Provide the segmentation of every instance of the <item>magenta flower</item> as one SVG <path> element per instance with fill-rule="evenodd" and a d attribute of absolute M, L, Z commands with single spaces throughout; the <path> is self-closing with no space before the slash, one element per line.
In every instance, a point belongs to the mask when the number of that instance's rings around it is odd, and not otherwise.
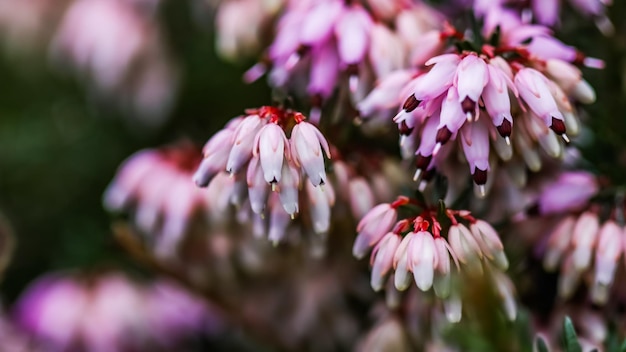
<path fill-rule="evenodd" d="M 585 206 L 588 202 L 599 190 L 599 186 L 595 178 L 592 174 L 584 172 L 564 172 L 559 175 L 557 179 L 544 186 L 538 198 L 538 206 L 540 214 L 553 214 L 579 210 Z"/>

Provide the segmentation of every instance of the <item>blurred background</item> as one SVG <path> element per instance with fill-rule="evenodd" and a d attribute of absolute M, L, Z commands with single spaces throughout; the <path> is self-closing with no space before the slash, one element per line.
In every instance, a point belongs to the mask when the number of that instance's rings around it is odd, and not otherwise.
<path fill-rule="evenodd" d="M 55 65 L 52 53 L 45 41 L 29 43 L 20 41 L 22 34 L 18 32 L 10 34 L 17 37 L 15 42 L 9 42 L 11 14 L 10 4 L 2 8 L 5 45 L 0 61 L 0 70 L 3 81 L 0 96 L 0 208 L 9 221 L 18 240 L 17 249 L 2 285 L 2 300 L 10 304 L 27 283 L 46 271 L 77 268 L 96 270 L 113 267 L 136 268 L 116 244 L 111 233 L 111 217 L 102 207 L 102 194 L 122 161 L 137 150 L 189 139 L 200 145 L 229 119 L 241 113 L 243 109 L 266 104 L 270 100 L 269 88 L 261 81 L 253 85 L 245 85 L 240 77 L 252 61 L 232 65 L 216 57 L 208 3 L 203 10 L 194 9 L 190 1 L 165 1 L 153 16 L 160 28 L 163 41 L 173 56 L 173 63 L 180 71 L 180 85 L 175 93 L 176 101 L 164 116 L 146 116 L 121 108 L 116 96 L 104 98 L 86 87 L 85 80 L 63 65 Z M 28 1 L 33 6 L 43 6 L 47 1 Z M 57 1 L 59 9 L 64 1 Z M 51 29 L 55 20 L 50 20 Z"/>
<path fill-rule="evenodd" d="M 209 0 L 170 1 L 144 0 L 127 1 L 134 14 L 127 18 L 130 32 L 137 30 L 137 37 L 122 35 L 112 45 L 119 57 L 101 57 L 88 64 L 88 45 L 78 45 L 82 38 L 68 38 L 71 34 L 63 33 L 64 26 L 92 26 L 101 31 L 111 30 L 97 16 L 86 23 L 68 17 L 68 11 L 76 11 L 72 0 L 0 0 L 0 186 L 0 220 L 11 229 L 17 242 L 11 262 L 0 285 L 0 302 L 10 308 L 27 285 L 42 274 L 53 271 L 93 272 L 123 270 L 135 277 L 148 278 L 152 275 L 133 261 L 112 237 L 111 216 L 102 207 L 102 195 L 122 161 L 140 149 L 186 140 L 202 145 L 226 121 L 248 108 L 271 103 L 272 95 L 263 79 L 251 85 L 242 83 L 242 73 L 255 63 L 255 57 L 243 58 L 237 62 L 226 62 L 216 55 L 212 5 Z M 568 34 L 564 41 L 579 48 L 588 55 L 606 60 L 606 70 L 584 70 L 585 77 L 597 91 L 598 102 L 588 108 L 587 124 L 595 131 L 582 153 L 593 162 L 590 167 L 610 177 L 615 184 L 626 183 L 626 92 L 624 88 L 626 75 L 626 1 L 615 1 L 609 13 L 616 27 L 615 36 L 602 36 L 591 22 L 580 21 L 576 14 L 564 17 L 562 32 Z M 108 72 L 107 63 L 116 68 Z M 142 72 L 147 67 L 154 71 Z"/>

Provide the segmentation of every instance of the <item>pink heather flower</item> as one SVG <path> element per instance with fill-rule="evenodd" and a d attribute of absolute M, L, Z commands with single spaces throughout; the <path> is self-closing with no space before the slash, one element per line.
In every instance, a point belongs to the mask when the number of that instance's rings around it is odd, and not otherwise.
<path fill-rule="evenodd" d="M 357 177 L 349 180 L 348 186 L 350 197 L 350 208 L 354 217 L 358 219 L 362 218 L 374 207 L 376 200 L 372 189 L 367 181 L 364 177 Z"/>
<path fill-rule="evenodd" d="M 22 328 L 42 340 L 57 347 L 62 351 L 70 348 L 75 335 L 79 333 L 80 321 L 83 316 L 83 311 L 88 302 L 84 289 L 79 285 L 71 280 L 53 276 L 49 276 L 41 279 L 30 285 L 22 295 L 16 306 L 17 319 Z"/>
<path fill-rule="evenodd" d="M 357 230 L 358 234 L 353 247 L 353 255 L 359 259 L 365 256 L 368 249 L 373 246 L 388 232 L 392 229 L 397 219 L 397 210 L 390 204 L 384 203 L 378 205 L 373 208 L 362 218 L 357 226 Z"/>
<path fill-rule="evenodd" d="M 376 23 L 372 26 L 370 34 L 371 39 L 368 55 L 369 61 L 376 76 L 383 79 L 406 67 L 406 48 L 399 36 L 385 25 L 380 23 Z"/>
<path fill-rule="evenodd" d="M 336 88 L 339 75 L 340 59 L 334 42 L 327 42 L 312 50 L 310 55 L 312 63 L 309 76 L 309 82 L 307 87 L 307 91 L 311 96 L 326 99 L 330 97 Z M 314 122 L 319 122 L 318 119 L 314 119 Z"/>
<path fill-rule="evenodd" d="M 156 245 L 160 248 L 161 254 L 174 253 L 177 243 L 188 230 L 190 223 L 199 219 L 200 213 L 207 211 L 210 203 L 191 182 L 193 171 L 199 164 L 201 155 L 192 145 L 180 144 L 175 146 L 154 150 L 141 151 L 130 157 L 120 168 L 118 174 L 108 187 L 103 197 L 105 206 L 112 211 L 129 211 L 134 208 L 134 220 L 142 231 L 159 234 Z"/>
<path fill-rule="evenodd" d="M 413 237 L 410 243 L 408 244 L 407 253 L 408 266 L 413 273 L 414 279 L 418 288 L 423 291 L 427 291 L 432 287 L 434 278 L 435 268 L 438 261 L 437 252 L 432 234 L 425 231 L 418 231 Z"/>
<path fill-rule="evenodd" d="M 280 181 L 283 162 L 284 158 L 290 159 L 289 147 L 289 143 L 282 128 L 275 123 L 268 123 L 259 130 L 255 137 L 253 151 L 253 155 L 259 155 L 260 163 L 263 170 L 266 182 L 271 183 L 276 183 Z"/>
<path fill-rule="evenodd" d="M 559 87 L 567 94 L 572 96 L 581 103 L 588 104 L 595 102 L 596 97 L 595 92 L 588 82 L 582 78 L 582 72 L 574 65 L 565 61 L 554 59 L 548 59 L 546 63 L 545 71 L 547 76 Z"/>
<path fill-rule="evenodd" d="M 171 283 L 161 282 L 141 286 L 118 274 L 108 274 L 90 282 L 82 282 L 72 277 L 51 276 L 42 278 L 29 287 L 17 303 L 16 316 L 23 328 L 34 337 L 34 341 L 42 343 L 47 349 L 60 350 L 118 351 L 127 350 L 144 350 L 148 348 L 177 348 L 180 343 L 193 334 L 205 333 L 210 313 L 206 306 L 199 300 Z"/>
<path fill-rule="evenodd" d="M 399 245 L 402 239 L 399 235 L 392 233 L 386 233 L 374 248 L 371 254 L 370 265 L 372 266 L 371 281 L 371 286 L 375 291 L 379 291 L 383 288 L 387 274 L 392 269 L 394 256 Z"/>
<path fill-rule="evenodd" d="M 396 70 L 378 81 L 377 84 L 371 92 L 363 99 L 358 102 L 356 106 L 361 116 L 372 116 L 374 113 L 383 111 L 397 107 L 402 101 L 401 93 L 403 89 L 413 78 L 416 73 L 412 70 Z"/>
<path fill-rule="evenodd" d="M 488 113 L 501 136 L 508 138 L 511 134 L 513 119 L 511 113 L 511 104 L 509 96 L 508 88 L 515 89 L 512 81 L 505 73 L 491 62 L 487 67 L 489 76 L 489 80 L 482 93 L 483 102 Z M 517 94 L 517 90 L 513 91 Z"/>
<path fill-rule="evenodd" d="M 607 301 L 610 288 L 612 284 L 617 266 L 617 263 L 623 251 L 623 229 L 618 226 L 614 221 L 611 220 L 604 223 L 600 230 L 595 252 L 594 281 L 591 291 L 591 296 L 593 301 L 598 304 L 603 304 Z"/>
<path fill-rule="evenodd" d="M 411 281 L 411 276 L 408 274 L 411 270 L 408 253 L 408 249 L 413 238 L 417 234 L 414 232 L 408 232 L 402 239 L 396 250 L 393 260 L 393 265 L 395 269 L 394 278 L 394 285 L 397 290 L 402 291 L 406 290 L 410 287 Z"/>
<path fill-rule="evenodd" d="M 434 290 L 436 295 L 441 298 L 446 298 L 450 295 L 451 289 L 451 259 L 453 259 L 458 269 L 458 260 L 454 252 L 452 252 L 451 247 L 445 239 L 441 237 L 434 238 L 435 249 L 437 253 L 437 260 L 435 268 L 436 274 L 433 285 Z"/>
<path fill-rule="evenodd" d="M 289 215 L 281 204 L 281 199 L 275 195 L 273 191 L 269 203 L 270 214 L 268 234 L 268 239 L 275 245 L 279 242 L 283 240 L 287 233 L 287 228 L 289 225 L 291 220 Z"/>
<path fill-rule="evenodd" d="M 462 130 L 463 136 L 461 139 L 464 153 L 469 165 L 470 171 L 474 181 L 479 187 L 483 187 L 487 182 L 487 173 L 489 170 L 489 133 L 484 122 L 479 121 L 475 121 L 469 124 L 465 124 Z"/>
<path fill-rule="evenodd" d="M 480 272 L 480 264 L 476 265 L 483 256 L 483 254 L 478 243 L 468 228 L 462 224 L 455 224 L 450 227 L 448 234 L 448 241 L 452 250 L 456 255 L 459 261 L 463 264 L 468 265 L 468 268 L 473 268 Z"/>
<path fill-rule="evenodd" d="M 589 266 L 591 262 L 591 257 L 599 231 L 599 223 L 598 216 L 591 212 L 584 212 L 578 219 L 573 230 L 572 241 L 573 250 L 572 254 L 573 266 L 578 272 L 586 270 Z"/>
<path fill-rule="evenodd" d="M 499 269 L 506 270 L 508 267 L 508 260 L 504 251 L 503 245 L 497 233 L 493 227 L 485 221 L 479 219 L 470 224 L 470 230 L 476 241 L 481 249 L 482 253 L 494 263 Z"/>
<path fill-rule="evenodd" d="M 229 155 L 229 148 L 234 132 L 232 129 L 224 129 L 215 134 L 205 145 L 203 149 L 203 159 L 198 169 L 192 178 L 198 187 L 206 187 L 216 174 L 226 169 Z"/>
<path fill-rule="evenodd" d="M 312 183 L 306 183 L 306 189 L 310 202 L 309 209 L 314 231 L 318 234 L 328 233 L 330 226 L 331 209 L 335 202 L 335 194 L 332 186 L 330 185 L 323 187 L 314 187 Z"/>
<path fill-rule="evenodd" d="M 420 37 L 420 41 L 416 48 L 420 48 L 413 51 L 413 52 L 409 60 L 413 65 L 420 66 L 424 64 L 434 55 L 444 50 L 445 41 L 442 37 L 441 32 L 436 30 L 432 30 L 424 34 Z"/>
<path fill-rule="evenodd" d="M 439 146 L 444 144 L 449 141 L 452 135 L 456 134 L 466 121 L 466 116 L 461 105 L 458 101 L 459 99 L 456 87 L 450 87 L 448 90 L 447 95 L 442 104 L 439 125 L 436 139 Z"/>
<path fill-rule="evenodd" d="M 283 181 L 279 184 L 279 197 L 285 211 L 293 218 L 299 210 L 298 196 L 300 185 L 300 175 L 295 165 L 288 162 L 283 162 L 281 177 Z"/>
<path fill-rule="evenodd" d="M 515 85 L 519 92 L 520 96 L 526 104 L 536 115 L 542 119 L 544 123 L 556 133 L 563 136 L 565 132 L 565 126 L 563 120 L 563 116 L 559 110 L 553 97 L 550 91 L 547 78 L 537 70 L 530 68 L 522 68 L 515 76 L 514 81 Z"/>
<path fill-rule="evenodd" d="M 231 143 L 232 143 L 226 166 L 226 171 L 232 174 L 239 172 L 243 167 L 252 157 L 256 135 L 259 130 L 264 124 L 264 120 L 257 115 L 249 115 L 242 120 L 237 126 L 233 134 Z"/>
<path fill-rule="evenodd" d="M 547 248 L 544 255 L 543 264 L 544 268 L 548 271 L 552 271 L 556 270 L 558 264 L 563 256 L 568 250 L 570 246 L 572 235 L 576 221 L 575 216 L 568 216 L 560 221 L 556 227 L 552 230 L 548 239 Z"/>
<path fill-rule="evenodd" d="M 325 138 L 315 126 L 305 121 L 301 121 L 294 126 L 290 139 L 292 152 L 295 163 L 303 168 L 312 184 L 316 186 L 326 183 L 326 175 L 324 165 L 322 149 L 325 153 L 327 158 L 331 157 L 328 143 Z"/>
<path fill-rule="evenodd" d="M 335 28 L 335 35 L 337 39 L 337 45 L 340 59 L 344 65 L 357 65 L 362 61 L 366 54 L 368 49 L 370 32 L 373 25 L 373 21 L 367 11 L 362 6 L 353 3 L 347 6 L 337 21 Z"/>
<path fill-rule="evenodd" d="M 446 91 L 452 86 L 456 71 L 460 60 L 459 55 L 455 54 L 445 54 L 430 59 L 424 65 L 429 66 L 434 65 L 429 72 L 419 77 L 415 82 L 413 89 L 413 97 L 419 101 L 434 99 Z"/>
<path fill-rule="evenodd" d="M 270 188 L 265 179 L 263 171 L 258 157 L 253 157 L 251 160 L 247 170 L 247 175 L 246 179 L 248 188 L 248 193 L 252 211 L 257 214 L 262 214 L 265 208 Z"/>
<path fill-rule="evenodd" d="M 307 176 L 312 186 L 318 186 L 326 182 L 323 151 L 330 157 L 330 148 L 325 138 L 315 126 L 306 121 L 303 115 L 288 109 L 266 106 L 258 109 L 246 110 L 247 116 L 233 119 L 224 129 L 211 138 L 205 147 L 205 158 L 194 177 L 198 185 L 208 185 L 211 200 L 216 200 L 218 210 L 223 210 L 230 204 L 237 206 L 241 213 L 251 212 L 263 216 L 269 213 L 276 221 L 270 221 L 269 233 L 272 241 L 276 242 L 284 237 L 288 222 L 283 221 L 284 217 L 294 219 L 301 209 L 306 209 L 312 218 L 313 230 L 318 233 L 326 233 L 330 225 L 330 209 L 334 203 L 334 193 L 332 188 L 325 194 L 308 189 L 306 194 L 300 194 Z M 223 172 L 216 173 L 217 167 L 224 164 L 224 155 L 229 155 Z M 279 216 L 278 210 L 282 208 L 283 214 Z M 225 174 L 230 172 L 230 178 Z"/>
<path fill-rule="evenodd" d="M 461 103 L 465 112 L 474 112 L 474 115 L 477 111 L 477 104 L 485 86 L 489 79 L 487 65 L 483 59 L 478 57 L 476 54 L 469 54 L 462 59 L 459 64 L 456 73 L 455 82 L 459 98 L 459 103 Z"/>
<path fill-rule="evenodd" d="M 302 19 L 299 37 L 301 44 L 308 46 L 314 46 L 330 38 L 333 33 L 334 25 L 335 25 L 345 9 L 344 4 L 340 1 L 332 0 L 315 3 Z"/>
<path fill-rule="evenodd" d="M 557 179 L 545 186 L 539 196 L 538 203 L 539 212 L 542 214 L 554 214 L 579 210 L 585 206 L 588 202 L 599 190 L 599 186 L 595 178 L 592 174 L 585 172 L 580 171 L 576 172 L 564 172 L 559 175 Z"/>

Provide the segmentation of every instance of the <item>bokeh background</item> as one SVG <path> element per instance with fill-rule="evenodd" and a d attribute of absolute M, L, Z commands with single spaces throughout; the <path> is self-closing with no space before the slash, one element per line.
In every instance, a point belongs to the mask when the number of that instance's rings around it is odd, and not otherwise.
<path fill-rule="evenodd" d="M 0 209 L 15 234 L 17 246 L 0 287 L 0 300 L 9 307 L 33 279 L 49 271 L 67 270 L 96 271 L 112 269 L 127 270 L 138 276 L 151 276 L 149 272 L 133 262 L 116 242 L 111 232 L 111 216 L 102 207 L 102 194 L 122 161 L 136 151 L 187 139 L 200 145 L 229 119 L 241 113 L 243 109 L 271 103 L 272 94 L 263 80 L 250 85 L 244 84 L 241 78 L 244 71 L 255 62 L 255 58 L 242 58 L 237 62 L 225 62 L 216 55 L 211 6 L 200 1 L 163 1 L 156 15 L 167 47 L 180 71 L 181 79 L 175 104 L 164 123 L 150 126 L 89 90 L 81 79 L 53 62 L 49 49 L 45 44 L 22 49 L 4 42 L 0 56 Z M 626 1 L 616 1 L 608 12 L 617 30 L 612 38 L 601 35 L 592 23 L 583 20 L 575 13 L 568 14 L 557 36 L 591 56 L 603 59 L 606 63 L 606 70 L 583 69 L 585 77 L 597 91 L 598 101 L 587 109 L 587 124 L 594 133 L 589 133 L 582 150 L 589 162 L 589 168 L 609 177 L 614 184 L 626 184 L 626 20 Z M 0 23 L 0 32 L 5 29 Z"/>

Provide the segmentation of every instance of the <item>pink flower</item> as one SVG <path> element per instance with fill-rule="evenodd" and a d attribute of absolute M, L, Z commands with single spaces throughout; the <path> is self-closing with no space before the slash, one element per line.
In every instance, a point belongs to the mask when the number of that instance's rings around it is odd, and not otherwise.
<path fill-rule="evenodd" d="M 456 71 L 455 83 L 457 88 L 459 103 L 462 104 L 464 112 L 473 112 L 477 107 L 476 103 L 478 102 L 485 86 L 489 80 L 487 65 L 483 59 L 478 57 L 476 54 L 469 54 L 461 60 Z"/>
<path fill-rule="evenodd" d="M 259 156 L 260 164 L 263 170 L 265 180 L 269 183 L 276 183 L 280 181 L 283 162 L 285 158 L 290 159 L 289 150 L 289 143 L 282 128 L 274 123 L 268 123 L 259 130 L 255 137 L 254 141 L 253 154 Z"/>
<path fill-rule="evenodd" d="M 489 136 L 487 127 L 482 121 L 475 121 L 470 124 L 465 124 L 462 131 L 464 134 L 462 140 L 462 144 L 464 153 L 469 165 L 470 171 L 476 184 L 483 187 L 487 182 L 487 173 L 489 170 Z"/>
<path fill-rule="evenodd" d="M 294 126 L 290 139 L 292 151 L 295 163 L 303 168 L 312 184 L 316 186 L 326 183 L 326 177 L 322 147 L 328 159 L 330 155 L 328 142 L 317 128 L 313 125 L 305 121 L 301 121 Z"/>
<path fill-rule="evenodd" d="M 460 59 L 457 54 L 446 54 L 432 58 L 426 62 L 426 66 L 434 65 L 429 72 L 421 76 L 415 83 L 413 89 L 413 97 L 419 101 L 434 99 L 446 91 L 452 86 L 455 75 Z"/>
<path fill-rule="evenodd" d="M 371 255 L 370 263 L 372 267 L 371 280 L 371 286 L 376 291 L 380 291 L 383 287 L 386 276 L 392 268 L 394 256 L 399 245 L 402 239 L 399 235 L 391 233 L 387 233 L 374 248 Z"/>
<path fill-rule="evenodd" d="M 511 113 L 511 106 L 508 89 L 506 88 L 514 87 L 512 82 L 502 70 L 490 63 L 487 67 L 489 76 L 489 80 L 484 89 L 482 95 L 485 107 L 495 126 L 502 137 L 507 138 L 511 135 L 513 120 Z"/>
<path fill-rule="evenodd" d="M 429 290 L 432 286 L 434 278 L 434 272 L 438 259 L 434 240 L 431 233 L 424 231 L 418 231 L 413 237 L 407 249 L 408 265 L 413 274 L 417 287 L 423 291 Z"/>
<path fill-rule="evenodd" d="M 450 246 L 460 262 L 469 266 L 475 266 L 478 261 L 483 258 L 483 254 L 478 243 L 470 231 L 465 225 L 461 224 L 451 225 L 448 234 L 448 241 Z"/>
<path fill-rule="evenodd" d="M 397 213 L 396 209 L 387 203 L 377 205 L 373 208 L 362 218 L 357 226 L 357 230 L 358 234 L 353 247 L 353 255 L 359 259 L 363 257 L 368 249 L 373 246 L 388 232 L 392 229 L 397 219 Z"/>
<path fill-rule="evenodd" d="M 286 161 L 283 163 L 281 177 L 282 181 L 279 186 L 279 197 L 285 211 L 293 218 L 299 211 L 298 195 L 300 186 L 300 174 L 295 165 Z"/>
<path fill-rule="evenodd" d="M 623 249 L 622 243 L 623 241 L 623 229 L 618 226 L 614 221 L 607 221 L 600 230 L 595 255 L 595 270 L 594 281 L 591 292 L 591 295 L 594 302 L 600 304 L 606 303 L 608 296 L 609 290 L 613 282 L 618 260 L 622 253 Z"/>
<path fill-rule="evenodd" d="M 579 210 L 587 204 L 591 197 L 595 195 L 598 191 L 599 187 L 595 178 L 592 174 L 580 171 L 578 172 L 564 172 L 559 175 L 557 179 L 543 187 L 542 191 L 539 196 L 538 203 L 539 212 L 542 214 L 552 214 L 565 212 Z"/>
<path fill-rule="evenodd" d="M 543 264 L 544 268 L 548 271 L 554 271 L 563 256 L 569 248 L 576 220 L 573 216 L 568 216 L 559 222 L 557 226 L 551 231 L 548 240 L 546 251 L 544 255 Z"/>
<path fill-rule="evenodd" d="M 475 222 L 470 224 L 470 230 L 479 245 L 483 254 L 492 261 L 501 269 L 505 271 L 508 267 L 508 260 L 504 251 L 504 247 L 495 229 L 488 223 L 479 219 Z"/>
<path fill-rule="evenodd" d="M 252 156 L 253 152 L 255 137 L 259 128 L 263 126 L 264 122 L 258 115 L 249 115 L 242 120 L 237 126 L 233 133 L 232 139 L 231 141 L 232 145 L 226 165 L 226 171 L 232 174 L 237 173 L 249 161 Z"/>
<path fill-rule="evenodd" d="M 253 212 L 257 214 L 262 214 L 265 208 L 269 191 L 269 186 L 265 180 L 262 167 L 258 157 L 253 157 L 251 160 L 247 170 L 247 176 L 246 178 L 250 203 Z"/>
<path fill-rule="evenodd" d="M 374 23 L 367 11 L 361 6 L 357 4 L 351 4 L 346 8 L 338 19 L 335 29 L 335 34 L 337 38 L 339 55 L 344 65 L 356 65 L 362 61 L 366 54 L 368 49 L 370 32 Z"/>
<path fill-rule="evenodd" d="M 519 92 L 520 96 L 526 104 L 536 115 L 542 119 L 544 123 L 556 133 L 560 135 L 564 135 L 566 131 L 562 116 L 550 91 L 547 78 L 537 70 L 530 68 L 522 68 L 515 76 L 514 81 L 515 85 Z"/>
<path fill-rule="evenodd" d="M 597 215 L 589 211 L 584 213 L 578 218 L 573 231 L 572 241 L 573 249 L 572 254 L 573 266 L 577 271 L 581 272 L 587 269 L 591 262 L 592 251 L 595 245 L 597 237 L 599 233 L 599 221 Z"/>
<path fill-rule="evenodd" d="M 309 209 L 314 231 L 319 234 L 327 233 L 330 227 L 331 209 L 335 202 L 335 194 L 332 186 L 328 185 L 323 188 L 321 187 L 315 187 L 310 183 L 306 183 L 306 188 L 309 200 Z"/>
<path fill-rule="evenodd" d="M 216 174 L 226 169 L 230 149 L 234 131 L 231 129 L 223 129 L 215 134 L 205 145 L 203 149 L 203 153 L 204 157 L 198 169 L 192 178 L 198 187 L 206 187 Z"/>

